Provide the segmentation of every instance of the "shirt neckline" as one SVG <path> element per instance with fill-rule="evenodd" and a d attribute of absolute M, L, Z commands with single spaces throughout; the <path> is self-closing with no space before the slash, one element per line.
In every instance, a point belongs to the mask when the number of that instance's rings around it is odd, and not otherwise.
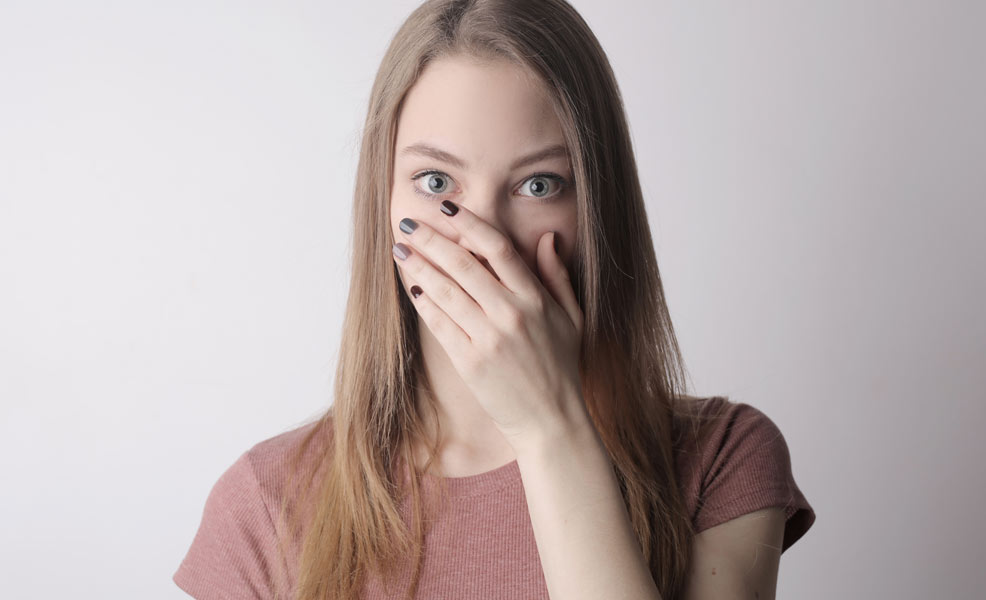
<path fill-rule="evenodd" d="M 517 458 L 504 464 L 483 472 L 471 475 L 455 477 L 442 477 L 427 473 L 422 474 L 422 484 L 434 489 L 444 479 L 446 494 L 450 497 L 462 497 L 482 495 L 490 493 L 512 484 L 522 482 Z M 405 465 L 404 472 L 406 481 L 408 473 Z"/>

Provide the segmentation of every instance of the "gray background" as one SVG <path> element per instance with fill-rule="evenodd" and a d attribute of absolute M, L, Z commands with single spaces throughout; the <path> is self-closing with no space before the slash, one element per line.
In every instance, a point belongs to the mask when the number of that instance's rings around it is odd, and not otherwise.
<path fill-rule="evenodd" d="M 206 496 L 219 475 L 246 449 L 328 406 L 349 270 L 349 225 L 358 136 L 375 70 L 392 33 L 417 2 L 88 2 L 3 0 L 0 4 L 0 505 L 0 579 L 9 598 L 183 598 L 170 579 L 197 529 Z M 695 390 L 757 405 L 780 426 L 790 448 L 796 480 L 818 513 L 816 525 L 781 559 L 778 598 L 981 598 L 984 403 L 986 338 L 983 222 L 986 217 L 986 44 L 984 3 L 954 1 L 666 2 L 578 0 L 574 2 L 603 43 L 622 85 L 669 303 Z"/>

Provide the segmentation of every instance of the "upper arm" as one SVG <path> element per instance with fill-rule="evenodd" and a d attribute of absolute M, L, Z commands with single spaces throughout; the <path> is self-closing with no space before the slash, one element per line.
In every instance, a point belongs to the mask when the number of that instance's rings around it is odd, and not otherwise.
<path fill-rule="evenodd" d="M 780 547 L 783 552 L 804 535 L 814 522 L 814 511 L 795 482 L 792 471 L 790 452 L 785 439 L 777 425 L 763 412 L 747 404 L 740 404 L 706 441 L 702 453 L 703 459 L 698 468 L 702 479 L 688 491 L 695 495 L 692 521 L 695 531 L 701 534 L 738 517 L 769 507 L 775 507 L 788 516 L 782 528 Z M 716 533 L 709 533 L 699 539 L 718 537 Z"/>
<path fill-rule="evenodd" d="M 783 508 L 772 507 L 748 513 L 702 531 L 694 537 L 691 561 L 683 596 L 684 600 L 716 599 L 721 600 L 737 599 L 774 600 L 785 525 L 785 513 Z"/>
<path fill-rule="evenodd" d="M 286 577 L 283 560 L 275 551 L 278 542 L 277 535 L 248 453 L 244 454 L 222 474 L 208 495 L 200 524 L 190 547 L 172 579 L 181 589 L 198 600 L 219 600 L 227 598 L 236 598 L 260 600 L 274 597 L 275 587 L 283 588 Z"/>

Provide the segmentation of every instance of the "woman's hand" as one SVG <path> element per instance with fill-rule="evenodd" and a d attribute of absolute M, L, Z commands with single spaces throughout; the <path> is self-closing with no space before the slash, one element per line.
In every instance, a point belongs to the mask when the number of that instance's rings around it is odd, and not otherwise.
<path fill-rule="evenodd" d="M 408 218 L 401 222 L 405 248 L 413 248 L 401 264 L 424 288 L 413 301 L 419 314 L 446 352 L 465 384 L 515 449 L 561 427 L 584 424 L 588 419 L 582 396 L 578 362 L 584 319 L 563 261 L 553 248 L 554 232 L 545 233 L 539 240 L 535 257 L 543 284 L 530 270 L 508 237 L 465 208 L 444 200 L 442 212 L 461 237 L 487 259 L 499 280 L 470 252 L 423 222 L 407 228 Z M 395 259 L 402 260 L 395 244 Z M 453 280 L 434 267 L 442 268 Z"/>

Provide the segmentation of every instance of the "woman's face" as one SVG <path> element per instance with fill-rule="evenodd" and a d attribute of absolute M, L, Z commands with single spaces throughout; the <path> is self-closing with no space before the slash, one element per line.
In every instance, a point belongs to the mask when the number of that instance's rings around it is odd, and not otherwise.
<path fill-rule="evenodd" d="M 398 122 L 391 195 L 390 219 L 394 241 L 407 242 L 398 225 L 406 217 L 425 223 L 483 259 L 483 252 L 458 235 L 438 206 L 446 199 L 466 207 L 509 238 L 535 277 L 539 277 L 536 262 L 537 240 L 548 231 L 556 231 L 560 256 L 571 272 L 571 256 L 574 248 L 577 208 L 574 183 L 562 129 L 543 90 L 521 68 L 505 61 L 480 62 L 465 57 L 443 58 L 429 64 L 406 96 Z M 555 146 L 562 151 L 521 165 L 517 161 Z M 416 282 L 397 264 L 406 292 Z"/>

